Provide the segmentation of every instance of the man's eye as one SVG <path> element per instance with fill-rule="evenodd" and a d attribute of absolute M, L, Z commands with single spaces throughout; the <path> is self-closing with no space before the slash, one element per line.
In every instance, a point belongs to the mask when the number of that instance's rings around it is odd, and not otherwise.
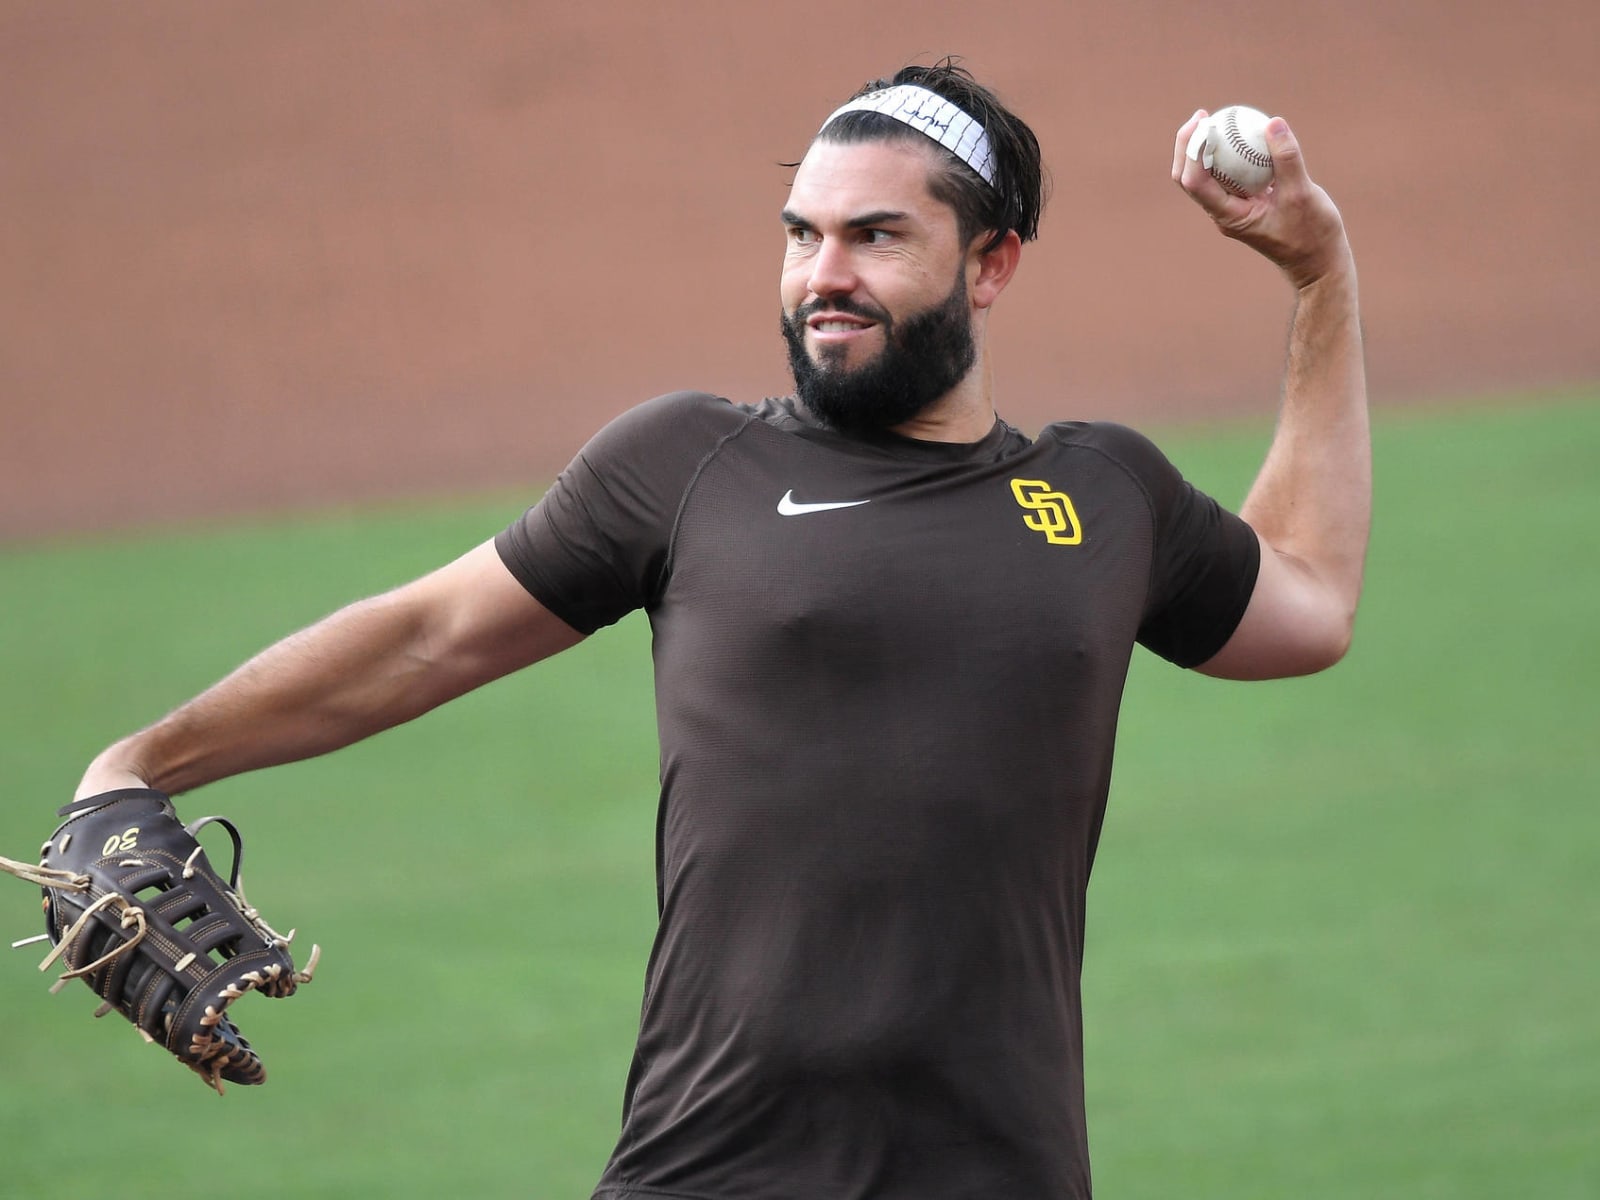
<path fill-rule="evenodd" d="M 867 245 L 889 245 L 893 239 L 893 235 L 890 231 L 881 229 L 868 229 L 863 231 L 863 239 Z"/>
<path fill-rule="evenodd" d="M 815 231 L 807 228 L 793 227 L 789 231 L 790 238 L 796 245 L 811 245 L 818 239 Z"/>

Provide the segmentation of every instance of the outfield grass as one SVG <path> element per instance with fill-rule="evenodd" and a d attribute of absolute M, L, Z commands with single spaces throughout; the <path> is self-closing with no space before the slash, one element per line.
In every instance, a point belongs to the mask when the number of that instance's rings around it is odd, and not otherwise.
<path fill-rule="evenodd" d="M 1125 711 L 1117 777 L 1091 898 L 1086 994 L 1092 1144 L 1101 1197 L 1585 1199 L 1600 1194 L 1600 758 L 1597 753 L 1600 402 L 1581 396 L 1490 411 L 1386 415 L 1377 428 L 1378 517 L 1356 650 L 1335 672 L 1307 680 L 1243 686 L 1190 677 L 1138 655 Z M 218 1099 L 114 1017 L 92 1023 L 93 997 L 79 985 L 50 998 L 34 946 L 0 958 L 2 1194 L 158 1197 L 202 1187 L 238 1197 L 586 1196 L 613 1138 L 652 923 L 655 752 L 645 625 L 634 618 L 567 655 L 340 755 L 219 784 L 185 802 L 185 813 L 224 811 L 245 826 L 249 894 L 274 920 L 325 946 L 318 980 L 290 1002 L 245 999 L 237 1010 L 273 1081 Z M 503 526 L 521 500 L 478 502 L 0 551 L 1 854 L 29 858 L 94 750 L 201 688 L 264 643 L 342 603 L 417 574 Z M 1258 428 L 1161 439 L 1197 482 L 1236 502 L 1265 441 Z M 0 877 L 0 931 L 19 938 L 37 931 L 37 893 Z"/>

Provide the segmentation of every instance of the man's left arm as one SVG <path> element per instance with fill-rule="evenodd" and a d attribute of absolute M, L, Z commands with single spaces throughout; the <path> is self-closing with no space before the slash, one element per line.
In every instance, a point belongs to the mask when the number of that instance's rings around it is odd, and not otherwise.
<path fill-rule="evenodd" d="M 1354 261 L 1339 212 L 1325 192 L 1309 178 L 1294 133 L 1277 117 L 1267 127 L 1274 166 L 1274 185 L 1268 193 L 1247 199 L 1229 195 L 1184 149 L 1202 113 L 1198 113 L 1177 134 L 1172 178 L 1210 215 L 1221 231 L 1264 254 L 1282 270 L 1296 293 L 1279 422 L 1266 459 L 1239 513 L 1261 539 L 1261 569 L 1245 614 L 1223 649 L 1196 669 L 1223 678 L 1258 679 L 1312 673 L 1337 663 L 1350 644 L 1362 584 L 1371 513 L 1371 456 L 1362 336 Z"/>

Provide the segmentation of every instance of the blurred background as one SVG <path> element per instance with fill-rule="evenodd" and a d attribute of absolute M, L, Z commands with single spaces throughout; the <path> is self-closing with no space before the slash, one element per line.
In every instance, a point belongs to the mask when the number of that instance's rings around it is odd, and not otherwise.
<path fill-rule="evenodd" d="M 1272 408 L 1288 299 L 1272 268 L 1214 236 L 1168 179 L 1173 133 L 1194 109 L 1243 102 L 1290 118 L 1316 175 L 1342 204 L 1361 265 L 1374 397 L 1382 405 L 1534 387 L 1600 375 L 1594 196 L 1600 176 L 1600 8 L 1584 0 L 1305 3 L 1011 0 L 981 10 L 950 0 L 809 3 L 803 9 L 721 0 L 673 4 L 241 0 L 8 0 L 0 6 L 0 109 L 5 115 L 0 234 L 0 537 L 537 481 L 551 476 L 604 420 L 652 394 L 693 387 L 748 400 L 789 387 L 776 326 L 780 211 L 790 172 L 822 117 L 861 83 L 910 61 L 957 53 L 1035 126 L 1054 176 L 1054 199 L 996 326 L 1002 411 L 1023 428 L 1078 416 L 1171 421 Z"/>
<path fill-rule="evenodd" d="M 1068 3 L 514 3 L 507 0 L 0 0 L 0 854 L 30 859 L 95 751 L 195 693 L 288 629 L 434 567 L 512 520 L 602 422 L 650 395 L 691 386 L 747 400 L 789 388 L 775 319 L 786 169 L 839 100 L 901 64 L 957 53 L 1033 123 L 1054 176 L 1054 200 L 994 323 L 1000 407 L 1016 425 L 1105 416 L 1146 427 L 1191 478 L 1230 505 L 1241 500 L 1269 437 L 1291 298 L 1269 265 L 1216 235 L 1168 179 L 1174 131 L 1195 109 L 1243 102 L 1287 116 L 1346 219 L 1360 263 L 1375 418 L 1377 516 L 1355 649 L 1336 670 L 1302 681 L 1226 686 L 1135 655 L 1091 908 L 1084 987 L 1091 1141 L 1100 1196 L 1326 1200 L 1591 1200 L 1600 1194 L 1600 879 L 1599 635 L 1600 281 L 1594 232 L 1600 165 L 1600 7 L 1588 2 Z M 36 947 L 0 953 L 0 1193 L 103 1192 L 139 1200 L 212 1184 L 237 1197 L 587 1196 L 614 1139 L 653 927 L 656 757 L 647 624 L 636 615 L 556 659 L 338 755 L 223 782 L 180 802 L 186 818 L 221 811 L 245 829 L 251 901 L 325 950 L 316 982 L 283 1003 L 247 997 L 236 1010 L 271 1079 L 220 1100 L 75 984 L 51 998 Z M 37 890 L 0 877 L 0 933 L 17 940 L 39 931 Z"/>

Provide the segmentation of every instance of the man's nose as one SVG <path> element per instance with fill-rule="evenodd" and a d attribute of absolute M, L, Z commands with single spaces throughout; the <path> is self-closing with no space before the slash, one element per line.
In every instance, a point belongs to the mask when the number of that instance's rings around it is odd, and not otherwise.
<path fill-rule="evenodd" d="M 818 248 L 812 263 L 812 271 L 808 284 L 811 293 L 819 297 L 846 295 L 856 290 L 857 281 L 849 245 L 836 238 L 824 238 Z"/>

